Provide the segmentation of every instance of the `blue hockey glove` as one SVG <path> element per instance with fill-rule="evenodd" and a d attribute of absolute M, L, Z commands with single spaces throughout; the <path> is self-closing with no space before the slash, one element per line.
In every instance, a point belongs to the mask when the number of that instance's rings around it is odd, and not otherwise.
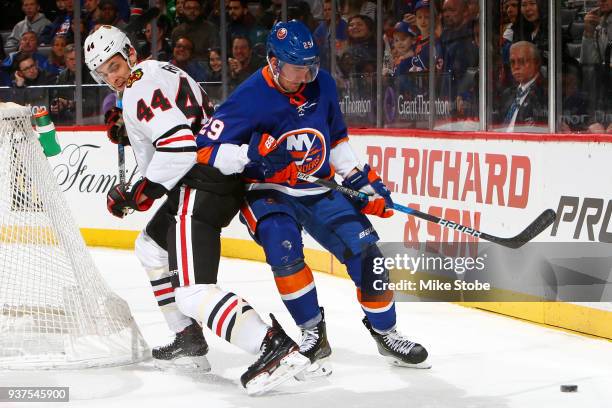
<path fill-rule="evenodd" d="M 362 205 L 361 212 L 365 214 L 375 215 L 383 218 L 387 218 L 393 215 L 392 206 L 393 208 L 393 202 L 391 198 L 391 193 L 382 181 L 379 175 L 366 164 L 363 168 L 345 179 L 342 184 L 346 187 L 355 190 L 361 191 L 373 197 L 367 202 L 361 201 Z"/>

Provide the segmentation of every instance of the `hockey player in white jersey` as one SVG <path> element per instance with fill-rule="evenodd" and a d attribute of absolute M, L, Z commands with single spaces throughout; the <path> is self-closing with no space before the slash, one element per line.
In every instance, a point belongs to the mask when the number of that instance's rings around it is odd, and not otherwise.
<path fill-rule="evenodd" d="M 196 163 L 196 146 L 194 134 L 213 111 L 205 93 L 193 79 L 180 69 L 166 62 L 147 60 L 137 64 L 136 52 L 125 34 L 115 27 L 105 25 L 89 35 L 84 44 L 86 63 L 93 77 L 122 95 L 122 110 L 116 109 L 106 117 L 115 123 L 109 136 L 113 141 L 132 146 L 142 178 L 131 187 L 120 184 L 113 186 L 107 196 L 107 207 L 114 216 L 123 217 L 128 210 L 147 211 L 155 200 L 168 196 L 136 240 L 135 252 L 148 274 L 157 300 L 169 326 L 177 335 L 171 345 L 153 349 L 153 357 L 159 360 L 176 360 L 182 358 L 197 358 L 203 366 L 208 348 L 199 323 L 206 325 L 213 333 L 248 352 L 261 355 L 240 378 L 249 395 L 268 391 L 309 366 L 309 360 L 298 352 L 298 347 L 271 315 L 273 326 L 267 326 L 249 304 L 236 294 L 221 289 L 217 284 L 220 249 L 220 232 L 236 214 L 242 201 L 242 185 L 237 177 L 224 175 L 213 167 Z"/>

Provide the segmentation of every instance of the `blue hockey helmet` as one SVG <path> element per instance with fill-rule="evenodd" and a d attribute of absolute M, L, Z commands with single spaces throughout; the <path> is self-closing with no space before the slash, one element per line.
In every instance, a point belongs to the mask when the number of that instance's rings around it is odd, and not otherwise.
<path fill-rule="evenodd" d="M 310 82 L 314 81 L 318 73 L 320 62 L 318 48 L 308 28 L 302 23 L 296 20 L 292 20 L 288 22 L 279 22 L 275 24 L 268 35 L 267 48 L 267 53 L 268 61 L 274 75 L 277 80 L 279 75 L 292 82 Z M 270 62 L 270 57 L 274 57 L 278 59 L 278 64 L 274 67 Z M 306 72 L 306 75 L 299 75 L 300 71 Z M 292 65 L 287 69 L 283 69 L 287 64 Z"/>

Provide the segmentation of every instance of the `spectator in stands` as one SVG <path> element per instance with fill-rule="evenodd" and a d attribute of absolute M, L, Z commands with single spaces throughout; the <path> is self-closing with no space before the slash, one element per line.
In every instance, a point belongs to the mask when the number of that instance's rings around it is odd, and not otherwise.
<path fill-rule="evenodd" d="M 509 63 L 509 51 L 514 39 L 514 32 L 518 18 L 519 12 L 519 0 L 504 0 L 502 11 L 506 22 L 501 30 L 502 36 L 501 42 L 502 68 L 499 74 L 500 81 L 500 85 L 504 87 L 510 84 L 512 79 Z"/>
<path fill-rule="evenodd" d="M 17 23 L 14 27 L 11 33 L 6 40 L 5 47 L 10 49 L 17 47 L 21 38 L 24 33 L 31 31 L 39 35 L 47 25 L 51 23 L 40 11 L 38 0 L 22 0 L 22 10 L 25 15 L 25 19 Z"/>
<path fill-rule="evenodd" d="M 40 36 L 40 40 L 41 44 L 51 44 L 53 39 L 57 35 L 64 35 L 69 43 L 73 42 L 73 32 L 72 28 L 73 16 L 73 1 L 65 0 L 64 1 L 58 0 L 58 5 L 62 4 L 63 7 L 51 24 L 47 25 Z"/>
<path fill-rule="evenodd" d="M 213 103 L 216 104 L 222 101 L 222 94 L 223 90 L 222 85 L 222 65 L 221 48 L 214 48 L 209 50 L 208 65 L 205 88 L 206 92 Z M 233 85 L 230 80 L 228 89 L 231 93 L 233 89 Z"/>
<path fill-rule="evenodd" d="M 392 75 L 403 75 L 409 72 L 409 70 L 412 65 L 412 58 L 415 54 L 413 45 L 416 34 L 411 28 L 409 24 L 403 21 L 399 21 L 394 27 L 393 40 L 393 48 L 392 52 L 393 60 L 393 70 Z"/>
<path fill-rule="evenodd" d="M 81 42 L 83 43 L 88 34 L 88 31 L 86 31 L 86 23 L 82 18 L 78 27 L 79 29 L 80 27 Z M 73 39 L 76 38 L 75 33 L 75 29 L 76 31 L 77 27 L 74 23 L 71 28 L 72 32 L 71 31 L 72 36 L 71 36 Z M 67 39 L 67 43 L 70 43 L 68 39 L 68 36 Z"/>
<path fill-rule="evenodd" d="M 361 15 L 366 16 L 373 21 L 377 20 L 376 19 L 376 2 L 367 0 L 354 0 L 352 1 L 348 0 L 344 4 L 343 16 L 349 20 L 353 17 L 357 15 Z"/>
<path fill-rule="evenodd" d="M 58 35 L 53 39 L 52 46 L 50 54 L 48 58 L 48 64 L 54 71 L 61 72 L 65 67 L 64 54 L 64 50 L 66 46 L 66 37 L 62 35 Z"/>
<path fill-rule="evenodd" d="M 53 75 L 57 75 L 60 71 L 55 67 L 51 66 L 46 56 L 38 52 L 38 43 L 36 33 L 32 32 L 25 32 L 20 41 L 18 50 L 8 55 L 2 62 L 2 68 L 7 71 L 12 71 L 14 68 L 14 62 L 16 57 L 24 53 L 31 55 L 37 63 L 37 66 L 41 69 L 50 73 Z"/>
<path fill-rule="evenodd" d="M 467 24 L 471 24 L 473 20 L 478 20 L 479 18 L 480 11 L 479 0 L 466 0 L 467 13 L 466 14 L 466 19 L 465 23 Z"/>
<path fill-rule="evenodd" d="M 340 56 L 337 62 L 338 74 L 340 74 L 336 76 L 337 80 L 337 85 L 341 85 L 338 83 L 342 80 L 346 81 L 350 79 L 351 75 L 354 71 L 354 65 L 353 56 L 347 52 Z"/>
<path fill-rule="evenodd" d="M 76 49 L 74 44 L 67 44 L 64 50 L 64 53 L 66 68 L 61 71 L 57 78 L 55 83 L 58 85 L 68 85 L 75 84 L 76 80 Z M 95 82 L 89 73 L 89 71 L 83 63 L 81 70 L 82 70 L 82 80 L 84 84 L 94 84 Z"/>
<path fill-rule="evenodd" d="M 99 0 L 84 0 L 83 4 L 84 12 L 82 16 L 82 20 L 84 21 L 85 25 L 86 31 L 89 32 L 95 27 L 96 22 L 99 18 L 100 11 L 98 7 L 99 5 Z"/>
<path fill-rule="evenodd" d="M 376 1 L 365 0 L 361 2 L 361 7 L 359 11 L 359 15 L 364 15 L 368 17 L 373 21 L 376 21 Z"/>
<path fill-rule="evenodd" d="M 297 20 L 301 22 L 308 27 L 312 33 L 317 27 L 317 23 L 311 11 L 310 6 L 308 2 L 302 0 L 295 3 L 288 7 L 288 20 Z"/>
<path fill-rule="evenodd" d="M 348 20 L 348 44 L 346 53 L 350 55 L 352 69 L 352 73 L 363 73 L 372 74 L 376 72 L 376 46 L 374 24 L 373 20 L 367 16 L 363 15 L 355 15 Z"/>
<path fill-rule="evenodd" d="M 259 16 L 257 16 L 258 24 L 268 30 L 270 30 L 275 23 L 280 20 L 282 12 L 282 0 L 266 0 L 260 2 L 260 6 L 262 9 Z"/>
<path fill-rule="evenodd" d="M 157 19 L 157 34 L 156 47 L 158 55 L 157 56 L 157 60 L 162 61 L 169 61 L 173 55 L 173 49 L 166 37 L 169 30 L 170 24 L 169 18 L 164 15 L 160 15 Z M 151 45 L 153 40 L 152 35 L 152 21 L 146 24 L 144 32 L 146 40 L 144 44 L 139 50 L 137 54 L 139 59 L 142 60 L 147 59 L 152 57 L 152 49 Z"/>
<path fill-rule="evenodd" d="M 230 0 L 228 3 L 228 13 L 229 17 L 227 34 L 228 44 L 230 44 L 232 39 L 238 36 L 247 37 L 251 44 L 265 44 L 267 39 L 267 34 L 268 30 L 258 25 L 254 16 L 249 12 L 247 0 Z"/>
<path fill-rule="evenodd" d="M 46 0 L 46 4 L 41 4 L 41 8 L 45 11 L 47 18 L 52 22 L 62 13 L 64 13 L 66 8 L 64 4 L 66 0 Z M 55 6 L 50 5 L 50 3 L 55 3 Z M 45 2 L 45 0 L 39 0 L 39 2 Z"/>
<path fill-rule="evenodd" d="M 199 61 L 195 61 L 193 58 L 193 53 L 194 45 L 190 38 L 185 36 L 186 37 L 179 37 L 175 43 L 173 50 L 173 57 L 170 61 L 172 64 L 180 68 L 192 77 L 196 82 L 202 82 L 206 80 L 206 71 Z"/>
<path fill-rule="evenodd" d="M 218 46 L 219 42 L 219 33 L 215 25 L 204 19 L 201 4 L 199 0 L 185 0 L 183 7 L 185 22 L 177 26 L 172 32 L 172 42 L 176 44 L 178 38 L 187 36 L 191 39 L 194 46 L 193 51 L 193 57 L 197 59 L 205 59 L 209 48 Z"/>
<path fill-rule="evenodd" d="M 545 0 L 521 0 L 521 6 L 516 27 L 514 31 L 513 42 L 528 41 L 534 43 L 537 47 L 541 57 L 542 64 L 545 68 L 547 65 L 549 51 L 548 40 L 548 28 L 547 5 Z"/>
<path fill-rule="evenodd" d="M 348 25 L 346 21 L 342 19 L 339 10 L 336 11 L 336 38 L 334 47 L 331 47 L 331 32 L 332 0 L 325 0 L 323 4 L 323 14 L 324 18 L 319 24 L 313 33 L 313 37 L 319 48 L 321 63 L 321 67 L 329 71 L 330 67 L 330 49 L 333 49 L 337 55 L 342 55 L 347 47 L 348 39 Z"/>
<path fill-rule="evenodd" d="M 119 12 L 118 7 L 115 0 L 99 0 L 98 7 L 99 11 L 98 15 L 97 23 L 105 25 L 111 25 L 123 30 L 125 29 L 127 23 L 119 17 Z"/>
<path fill-rule="evenodd" d="M 523 41 L 512 44 L 510 51 L 510 63 L 513 77 L 518 85 L 516 88 L 507 88 L 502 95 L 503 106 L 500 119 L 507 132 L 514 132 L 516 126 L 546 126 L 548 120 L 547 93 L 540 74 L 541 59 L 537 45 L 527 41 Z"/>
<path fill-rule="evenodd" d="M 75 120 L 75 91 L 74 87 L 67 88 L 63 87 L 54 90 L 49 109 L 53 119 L 56 124 L 72 124 Z M 65 47 L 64 52 L 66 67 L 58 76 L 55 82 L 56 85 L 74 85 L 76 82 L 76 52 L 74 44 L 69 44 Z M 83 88 L 82 95 L 84 115 L 94 113 L 96 103 L 87 103 L 87 101 L 97 102 L 95 95 L 96 90 L 91 88 Z M 95 82 L 84 65 L 81 68 L 83 84 L 90 84 Z"/>
<path fill-rule="evenodd" d="M 213 48 L 209 50 L 208 61 L 208 70 L 206 78 L 207 82 L 222 82 L 222 69 L 221 48 Z"/>
<path fill-rule="evenodd" d="M 324 0 L 305 0 L 307 4 L 308 3 L 311 14 L 313 17 L 315 21 L 315 28 L 316 26 L 316 22 L 317 22 L 323 19 L 323 4 Z"/>
<path fill-rule="evenodd" d="M 393 15 L 403 21 L 413 26 L 416 24 L 415 6 L 418 0 L 403 0 L 394 2 L 394 8 Z"/>
<path fill-rule="evenodd" d="M 184 0 L 176 0 L 175 5 L 175 20 L 173 24 L 178 25 L 184 22 L 184 13 L 183 9 L 184 5 Z"/>
<path fill-rule="evenodd" d="M 415 6 L 416 25 L 420 33 L 416 38 L 415 47 L 415 55 L 409 68 L 409 72 L 420 72 L 429 70 L 430 34 L 430 6 L 428 0 L 419 0 Z M 441 54 L 440 46 L 439 42 L 436 42 L 434 60 L 436 60 Z"/>
<path fill-rule="evenodd" d="M 232 84 L 236 85 L 241 83 L 253 73 L 266 64 L 264 60 L 253 54 L 252 47 L 249 38 L 242 36 L 235 36 L 232 41 L 232 57 L 228 59 L 229 72 Z"/>
<path fill-rule="evenodd" d="M 587 92 L 590 97 L 592 111 L 597 111 L 594 120 L 588 130 L 593 133 L 612 132 L 612 122 L 606 118 L 611 116 L 612 104 L 612 7 L 612 0 L 598 0 L 598 7 L 591 10 L 585 15 L 580 61 L 583 66 L 583 70 L 591 75 L 593 80 L 588 82 Z"/>
<path fill-rule="evenodd" d="M 154 6 L 152 7 L 155 7 L 159 9 L 159 14 L 168 17 L 169 21 L 172 21 L 172 16 L 173 18 L 174 13 L 172 5 L 174 4 L 173 0 L 170 0 L 170 4 L 165 0 L 156 0 Z"/>
<path fill-rule="evenodd" d="M 505 22 L 503 27 L 501 31 L 503 36 L 503 39 L 511 43 L 513 42 L 514 31 L 514 27 L 518 19 L 519 11 L 519 0 L 503 0 L 502 12 L 504 17 L 503 19 Z"/>
<path fill-rule="evenodd" d="M 443 4 L 443 29 L 440 40 L 443 78 L 441 96 L 453 103 L 455 113 L 459 96 L 463 101 L 470 97 L 465 93 L 473 88 L 475 77 L 468 72 L 468 68 L 478 67 L 478 49 L 474 47 L 472 27 L 465 24 L 468 15 L 468 8 L 465 0 L 445 0 Z"/>
<path fill-rule="evenodd" d="M 40 70 L 34 58 L 28 53 L 22 53 L 16 57 L 14 61 L 14 80 L 13 85 L 18 88 L 40 85 L 48 85 L 54 83 L 56 77 L 43 70 Z"/>
<path fill-rule="evenodd" d="M 220 0 L 212 0 L 212 7 L 210 11 L 206 17 L 206 20 L 213 24 L 216 27 L 220 27 L 221 23 L 220 7 Z M 227 6 L 227 0 L 226 2 L 226 8 Z"/>
<path fill-rule="evenodd" d="M 560 127 L 560 132 L 582 132 L 587 130 L 587 126 L 591 123 L 588 106 L 588 99 L 582 90 L 582 74 L 580 64 L 572 58 L 567 58 L 561 63 L 562 69 L 562 113 Z"/>
<path fill-rule="evenodd" d="M 599 64 L 604 63 L 605 52 L 608 45 L 612 40 L 612 0 L 598 0 L 599 7 L 591 10 L 584 16 L 584 27 L 581 52 L 581 63 L 586 64 Z"/>

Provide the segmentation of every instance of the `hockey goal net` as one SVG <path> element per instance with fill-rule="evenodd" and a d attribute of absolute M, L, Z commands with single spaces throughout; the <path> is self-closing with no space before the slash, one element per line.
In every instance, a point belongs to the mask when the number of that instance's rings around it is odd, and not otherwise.
<path fill-rule="evenodd" d="M 112 292 L 97 270 L 74 221 L 32 127 L 30 109 L 18 105 L 0 103 L 0 368 L 7 369 L 48 368 L 83 368 L 125 364 L 141 360 L 148 355 L 148 348 L 136 325 L 126 302 Z"/>

